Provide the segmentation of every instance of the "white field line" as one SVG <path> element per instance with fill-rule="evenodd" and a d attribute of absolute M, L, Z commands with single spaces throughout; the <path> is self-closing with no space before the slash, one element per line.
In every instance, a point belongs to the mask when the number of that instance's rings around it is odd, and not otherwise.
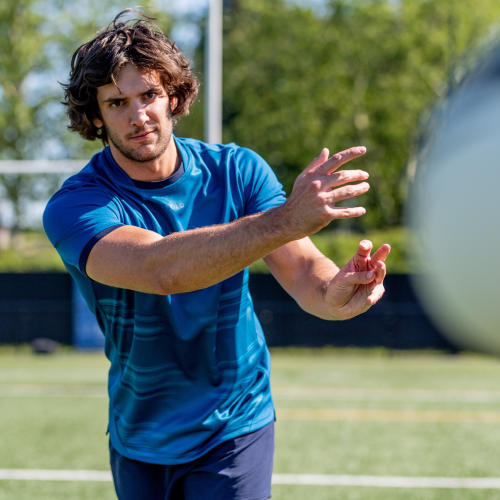
<path fill-rule="evenodd" d="M 60 392 L 62 393 L 42 392 L 35 392 L 15 393 L 6 391 L 4 392 L 0 391 L 0 398 L 56 398 L 75 398 L 82 399 L 80 398 L 103 399 L 108 397 L 106 393 L 79 393 L 77 392 L 73 393 L 67 392 L 69 393 Z"/>
<path fill-rule="evenodd" d="M 484 477 L 486 478 L 463 478 L 441 477 L 416 477 L 394 476 L 338 475 L 296 474 L 273 474 L 273 484 L 299 485 L 336 486 L 348 486 L 412 488 L 438 488 L 461 489 L 500 489 L 500 478 Z"/>
<path fill-rule="evenodd" d="M 69 385 L 64 386 L 55 384 L 8 384 L 0 383 L 0 397 L 9 398 L 62 398 L 107 398 L 106 386 L 98 387 L 73 386 Z"/>
<path fill-rule="evenodd" d="M 500 390 L 471 390 L 449 389 L 422 389 L 416 388 L 400 389 L 354 388 L 332 387 L 308 387 L 300 386 L 288 387 L 276 385 L 272 389 L 276 398 L 280 400 L 317 400 L 356 401 L 408 401 L 431 402 L 484 403 L 493 403 L 500 402 Z"/>
<path fill-rule="evenodd" d="M 459 489 L 500 489 L 500 478 L 489 477 L 477 478 L 429 477 L 387 476 L 345 475 L 294 474 L 274 474 L 272 481 L 275 485 L 338 486 L 378 487 L 395 488 L 436 488 Z M 97 482 L 109 482 L 113 480 L 110 471 L 86 470 L 50 470 L 28 469 L 0 469 L 0 480 L 82 481 Z"/>
<path fill-rule="evenodd" d="M 0 469 L 0 480 L 26 480 L 31 481 L 35 480 L 50 481 L 111 481 L 112 477 L 110 471 L 86 470 L 51 470 L 29 469 Z"/>
<path fill-rule="evenodd" d="M 489 411 L 443 410 L 393 409 L 352 409 L 312 408 L 308 409 L 302 408 L 284 408 L 277 406 L 277 415 L 278 421 L 286 420 L 291 421 L 355 421 L 384 422 L 449 423 L 500 423 L 500 412 Z"/>

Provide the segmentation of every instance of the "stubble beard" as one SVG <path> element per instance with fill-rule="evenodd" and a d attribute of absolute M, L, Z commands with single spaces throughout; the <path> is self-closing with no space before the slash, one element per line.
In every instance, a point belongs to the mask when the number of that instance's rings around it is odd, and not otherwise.
<path fill-rule="evenodd" d="M 149 162 L 155 160 L 163 155 L 168 148 L 172 135 L 172 129 L 166 131 L 164 134 L 160 135 L 155 147 L 150 152 L 142 152 L 138 149 L 127 145 L 118 137 L 114 136 L 112 132 L 105 126 L 109 142 L 126 158 L 132 161 L 143 163 Z M 136 132 L 140 134 L 140 131 Z"/>

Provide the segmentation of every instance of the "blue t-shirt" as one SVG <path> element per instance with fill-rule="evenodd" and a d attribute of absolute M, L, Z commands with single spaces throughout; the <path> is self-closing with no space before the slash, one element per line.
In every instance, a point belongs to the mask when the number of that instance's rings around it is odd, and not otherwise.
<path fill-rule="evenodd" d="M 87 258 L 94 244 L 107 233 L 122 225 L 131 225 L 155 231 L 162 235 L 208 225 L 224 223 L 280 205 L 285 199 L 282 187 L 265 161 L 252 151 L 233 145 L 209 145 L 192 139 L 174 138 L 184 166 L 180 176 L 161 183 L 134 182 L 117 164 L 108 148 L 97 154 L 82 171 L 68 179 L 48 203 L 43 219 L 46 232 L 96 317 L 105 335 L 105 353 L 111 363 L 108 378 L 110 438 L 115 449 L 124 456 L 151 463 L 172 464 L 191 461 L 226 440 L 258 429 L 274 420 L 274 409 L 270 389 L 270 360 L 261 326 L 255 314 L 249 290 L 247 269 L 220 283 L 201 290 L 164 296 L 144 293 L 104 285 L 91 280 L 85 272 Z"/>

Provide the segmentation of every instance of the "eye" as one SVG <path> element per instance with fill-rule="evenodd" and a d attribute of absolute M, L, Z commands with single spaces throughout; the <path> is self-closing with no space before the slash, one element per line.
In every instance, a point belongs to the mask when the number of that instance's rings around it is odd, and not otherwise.
<path fill-rule="evenodd" d="M 157 97 L 157 92 L 153 91 L 147 91 L 145 95 L 146 98 L 151 100 Z"/>
<path fill-rule="evenodd" d="M 120 107 L 123 103 L 123 101 L 121 100 L 114 100 L 110 102 L 109 105 L 110 108 L 116 108 Z"/>

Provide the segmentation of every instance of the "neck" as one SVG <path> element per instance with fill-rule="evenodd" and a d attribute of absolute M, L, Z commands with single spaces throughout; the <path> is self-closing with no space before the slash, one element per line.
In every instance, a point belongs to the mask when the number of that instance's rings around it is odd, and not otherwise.
<path fill-rule="evenodd" d="M 136 161 L 125 156 L 111 141 L 109 145 L 113 157 L 118 164 L 132 179 L 140 181 L 158 181 L 163 180 L 171 176 L 180 166 L 181 159 L 174 141 L 171 137 L 167 149 L 158 157 L 149 161 Z"/>

